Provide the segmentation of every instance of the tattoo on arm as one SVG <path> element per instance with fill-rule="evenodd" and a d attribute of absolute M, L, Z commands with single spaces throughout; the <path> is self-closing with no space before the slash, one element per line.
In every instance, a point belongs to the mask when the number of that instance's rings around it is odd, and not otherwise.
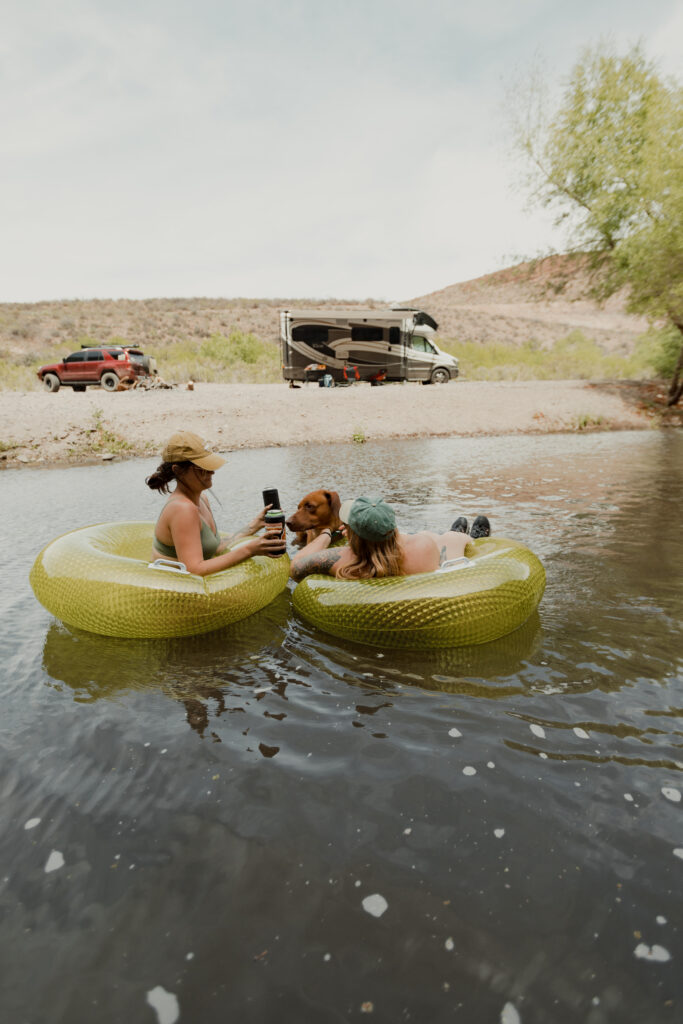
<path fill-rule="evenodd" d="M 323 550 L 297 559 L 291 566 L 290 575 L 294 580 L 299 581 L 308 575 L 316 573 L 329 573 L 332 566 L 336 563 L 343 553 L 344 548 L 332 548 Z"/>
<path fill-rule="evenodd" d="M 444 562 L 448 560 L 447 557 L 447 549 L 444 544 L 441 549 L 439 556 L 439 566 L 443 565 Z"/>

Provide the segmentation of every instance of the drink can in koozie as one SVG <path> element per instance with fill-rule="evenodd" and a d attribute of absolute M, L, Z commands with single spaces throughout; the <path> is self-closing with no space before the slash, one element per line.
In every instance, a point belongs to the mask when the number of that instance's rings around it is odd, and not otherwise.
<path fill-rule="evenodd" d="M 265 522 L 266 530 L 273 531 L 270 536 L 277 536 L 274 532 L 274 528 L 278 528 L 280 537 L 285 540 L 285 515 L 283 511 L 279 509 L 270 509 L 265 515 Z M 272 557 L 277 557 L 284 552 L 272 555 Z"/>

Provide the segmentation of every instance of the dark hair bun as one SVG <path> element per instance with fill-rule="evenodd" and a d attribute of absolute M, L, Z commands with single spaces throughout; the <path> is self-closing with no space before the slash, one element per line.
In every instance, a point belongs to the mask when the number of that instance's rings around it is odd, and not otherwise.
<path fill-rule="evenodd" d="M 146 485 L 152 489 L 160 491 L 168 494 L 170 482 L 176 477 L 173 470 L 173 464 L 169 462 L 162 462 L 157 468 L 155 472 L 146 478 Z"/>

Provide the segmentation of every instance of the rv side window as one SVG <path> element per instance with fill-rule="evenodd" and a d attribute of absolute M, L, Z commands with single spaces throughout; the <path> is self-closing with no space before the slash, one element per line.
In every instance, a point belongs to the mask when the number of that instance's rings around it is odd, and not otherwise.
<path fill-rule="evenodd" d="M 328 342 L 328 327 L 322 325 L 310 324 L 296 325 L 292 329 L 292 340 L 303 342 L 314 348 L 326 347 Z"/>
<path fill-rule="evenodd" d="M 352 341 L 383 341 L 383 330 L 381 327 L 367 326 L 352 326 L 351 333 Z"/>
<path fill-rule="evenodd" d="M 401 338 L 400 328 L 394 326 L 389 329 L 389 343 L 393 345 L 394 344 L 400 344 Z"/>

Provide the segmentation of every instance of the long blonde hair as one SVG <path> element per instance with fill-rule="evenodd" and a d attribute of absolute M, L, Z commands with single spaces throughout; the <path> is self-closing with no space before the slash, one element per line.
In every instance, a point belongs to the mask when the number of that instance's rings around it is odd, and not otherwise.
<path fill-rule="evenodd" d="M 354 561 L 340 568 L 336 573 L 337 578 L 354 579 L 378 578 L 403 575 L 403 554 L 398 542 L 398 534 L 396 529 L 392 530 L 385 538 L 377 542 L 366 541 L 347 526 L 347 532 L 349 547 L 354 556 Z"/>

